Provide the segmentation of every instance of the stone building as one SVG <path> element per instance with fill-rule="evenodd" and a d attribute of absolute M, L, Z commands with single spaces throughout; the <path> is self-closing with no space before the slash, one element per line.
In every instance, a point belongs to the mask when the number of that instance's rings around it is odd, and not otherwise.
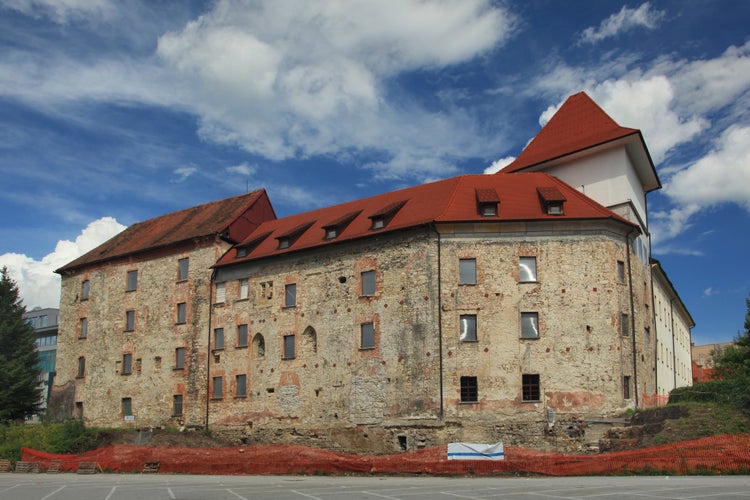
<path fill-rule="evenodd" d="M 123 255 L 106 249 L 120 246 L 108 243 L 63 268 L 62 333 L 67 378 L 60 379 L 60 393 L 66 390 L 85 420 L 98 425 L 119 425 L 134 417 L 140 425 L 200 424 L 242 443 L 296 442 L 347 451 L 385 453 L 455 441 L 492 442 L 572 450 L 584 447 L 589 422 L 658 402 L 656 341 L 666 342 L 676 329 L 656 329 L 646 194 L 661 186 L 639 130 L 620 127 L 583 93 L 571 97 L 514 162 L 496 175 L 466 175 L 277 219 L 263 194 L 262 210 L 248 209 L 257 224 L 227 241 L 218 239 L 228 220 L 213 225 L 200 254 L 194 245 L 155 247 L 141 243 Z M 73 333 L 83 318 L 97 318 L 103 338 L 96 343 Z M 174 282 L 179 259 L 190 257 L 191 279 L 186 287 Z M 76 297 L 86 280 L 103 288 L 101 302 Z M 678 297 L 659 265 L 659 294 Z M 143 277 L 134 296 L 124 290 L 129 271 Z M 173 350 L 185 348 L 185 372 L 172 369 Z M 157 218 L 156 239 L 170 234 L 172 221 Z M 128 311 L 136 311 L 138 320 L 132 332 L 126 324 Z M 85 358 L 86 368 L 76 373 L 76 359 Z M 672 376 L 675 385 L 691 382 Z"/>
<path fill-rule="evenodd" d="M 97 426 L 204 425 L 206 409 L 205 383 L 207 362 L 206 337 L 210 319 L 209 299 L 212 266 L 222 254 L 256 228 L 259 223 L 276 216 L 263 190 L 176 212 L 132 225 L 108 241 L 57 271 L 62 277 L 62 283 L 56 381 L 50 408 L 51 417 L 58 419 L 76 417 Z"/>

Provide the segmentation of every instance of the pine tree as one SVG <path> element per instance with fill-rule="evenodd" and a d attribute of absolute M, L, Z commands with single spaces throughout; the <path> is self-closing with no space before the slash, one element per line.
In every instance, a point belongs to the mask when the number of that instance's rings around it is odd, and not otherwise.
<path fill-rule="evenodd" d="M 747 311 L 745 317 L 744 327 L 745 331 L 738 334 L 733 345 L 729 346 L 714 355 L 717 372 L 721 378 L 750 377 L 750 295 L 746 300 Z"/>
<path fill-rule="evenodd" d="M 40 373 L 38 353 L 36 349 L 34 329 L 23 320 L 25 309 L 20 298 L 17 285 L 9 276 L 7 268 L 3 267 L 0 271 L 0 423 L 7 423 L 18 421 L 39 411 L 42 392 L 37 380 Z"/>

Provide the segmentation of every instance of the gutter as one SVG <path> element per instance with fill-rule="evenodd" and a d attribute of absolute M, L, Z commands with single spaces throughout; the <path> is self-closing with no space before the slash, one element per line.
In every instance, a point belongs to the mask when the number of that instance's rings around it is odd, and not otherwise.
<path fill-rule="evenodd" d="M 630 247 L 630 238 L 633 233 L 639 231 L 637 227 L 625 236 L 628 273 L 628 280 L 630 307 L 631 328 L 632 348 L 633 372 L 633 384 L 635 407 L 639 407 L 637 359 L 636 341 L 635 320 L 635 310 L 633 294 L 632 271 L 632 267 Z"/>
<path fill-rule="evenodd" d="M 213 299 L 213 286 L 216 275 L 216 270 L 212 270 L 209 282 L 209 300 L 208 305 L 209 309 L 208 320 L 207 345 L 207 360 L 206 365 L 207 369 L 206 374 L 206 388 L 205 419 L 205 431 L 208 432 L 209 428 L 209 416 L 210 388 L 211 374 L 210 370 L 211 362 L 211 331 L 212 321 Z"/>

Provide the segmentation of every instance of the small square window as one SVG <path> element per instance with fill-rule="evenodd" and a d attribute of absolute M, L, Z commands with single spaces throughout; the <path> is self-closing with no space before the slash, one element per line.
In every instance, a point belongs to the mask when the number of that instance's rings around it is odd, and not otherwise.
<path fill-rule="evenodd" d="M 236 376 L 235 381 L 235 397 L 247 397 L 246 374 L 241 374 Z"/>
<path fill-rule="evenodd" d="M 213 349 L 224 349 L 224 328 L 214 328 L 214 342 Z"/>
<path fill-rule="evenodd" d="M 178 259 L 178 281 L 183 281 L 188 279 L 189 263 L 189 258 Z"/>
<path fill-rule="evenodd" d="M 134 291 L 137 289 L 138 277 L 138 270 L 127 271 L 127 286 L 126 291 Z"/>
<path fill-rule="evenodd" d="M 246 277 L 242 279 L 238 280 L 238 295 L 240 300 L 248 299 L 249 289 L 249 281 Z"/>
<path fill-rule="evenodd" d="M 84 280 L 82 283 L 81 300 L 85 300 L 89 299 L 90 288 L 90 284 L 89 280 Z"/>
<path fill-rule="evenodd" d="M 519 276 L 521 282 L 537 282 L 537 274 L 536 257 L 519 257 Z"/>
<path fill-rule="evenodd" d="M 223 282 L 219 283 L 216 283 L 216 292 L 215 303 L 224 303 L 226 299 L 226 284 Z"/>
<path fill-rule="evenodd" d="M 472 258 L 465 259 L 459 259 L 459 285 L 474 285 L 477 283 L 476 266 L 476 259 Z"/>
<path fill-rule="evenodd" d="M 477 377 L 473 376 L 461 376 L 460 379 L 460 395 L 462 403 L 474 403 L 478 402 L 478 388 Z"/>
<path fill-rule="evenodd" d="M 325 239 L 333 239 L 337 237 L 338 235 L 338 230 L 336 227 L 332 227 L 327 229 L 326 228 Z"/>
<path fill-rule="evenodd" d="M 534 339 L 539 338 L 539 320 L 537 312 L 521 312 L 521 338 L 528 339 Z"/>
<path fill-rule="evenodd" d="M 522 374 L 522 397 L 523 401 L 540 401 L 540 381 L 539 374 Z"/>
<path fill-rule="evenodd" d="M 285 335 L 283 338 L 283 349 L 284 347 L 283 355 L 283 359 L 295 359 L 295 335 Z"/>
<path fill-rule="evenodd" d="M 469 315 L 460 315 L 460 340 L 463 342 L 473 342 L 477 341 L 477 316 L 473 314 Z"/>
<path fill-rule="evenodd" d="M 85 338 L 87 337 L 88 325 L 87 318 L 81 318 L 80 321 L 80 327 L 79 338 Z"/>
<path fill-rule="evenodd" d="M 286 284 L 285 287 L 285 300 L 284 307 L 296 307 L 296 284 Z"/>
<path fill-rule="evenodd" d="M 132 398 L 128 397 L 121 399 L 121 407 L 122 415 L 125 417 L 131 416 L 133 415 L 132 408 Z"/>
<path fill-rule="evenodd" d="M 85 357 L 79 357 L 78 360 L 78 366 L 76 378 L 83 378 L 85 375 Z"/>
<path fill-rule="evenodd" d="M 360 325 L 360 349 L 371 349 L 375 348 L 375 331 L 373 323 L 369 322 L 370 323 L 364 323 Z"/>
<path fill-rule="evenodd" d="M 248 347 L 248 327 L 247 323 L 242 325 L 238 325 L 237 330 L 237 347 Z"/>
<path fill-rule="evenodd" d="M 628 337 L 629 335 L 630 330 L 629 319 L 629 315 L 627 314 L 621 314 L 621 336 L 624 337 Z"/>
<path fill-rule="evenodd" d="M 186 303 L 182 302 L 184 303 L 178 303 L 177 306 L 177 322 L 178 324 L 182 324 L 186 323 Z"/>
<path fill-rule="evenodd" d="M 213 377 L 213 384 L 212 399 L 219 399 L 223 398 L 223 378 L 219 376 L 220 377 Z"/>
<path fill-rule="evenodd" d="M 362 296 L 371 296 L 375 295 L 376 291 L 376 275 L 375 271 L 367 271 L 361 273 Z"/>
<path fill-rule="evenodd" d="M 130 311 L 126 311 L 126 320 L 125 331 L 134 331 L 135 327 L 135 311 L 133 310 L 128 310 Z"/>
<path fill-rule="evenodd" d="M 173 407 L 172 416 L 179 417 L 183 415 L 183 395 L 173 395 Z"/>
<path fill-rule="evenodd" d="M 132 354 L 124 354 L 123 353 L 121 374 L 126 375 L 128 375 L 132 373 Z"/>
<path fill-rule="evenodd" d="M 480 203 L 480 212 L 482 216 L 487 217 L 492 217 L 497 216 L 498 212 L 497 207 L 497 203 Z"/>
<path fill-rule="evenodd" d="M 550 215 L 564 215 L 563 206 L 563 204 L 559 202 L 552 202 L 548 204 L 547 209 L 547 214 Z"/>
<path fill-rule="evenodd" d="M 185 363 L 185 347 L 179 347 L 175 349 L 175 369 L 184 369 Z"/>
<path fill-rule="evenodd" d="M 385 219 L 382 217 L 374 217 L 370 220 L 372 220 L 371 229 L 373 230 L 377 230 L 381 229 L 385 227 Z"/>
<path fill-rule="evenodd" d="M 284 249 L 289 248 L 290 244 L 291 243 L 289 238 L 279 238 L 279 242 L 278 247 L 280 249 Z"/>

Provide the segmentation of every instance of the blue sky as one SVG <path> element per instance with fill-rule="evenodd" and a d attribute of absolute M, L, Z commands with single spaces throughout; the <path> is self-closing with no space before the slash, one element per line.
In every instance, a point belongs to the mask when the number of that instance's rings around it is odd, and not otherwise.
<path fill-rule="evenodd" d="M 654 254 L 662 263 L 696 321 L 692 339 L 698 344 L 731 340 L 743 326 L 750 277 L 750 2 L 711 0 L 634 2 L 537 0 L 498 2 L 475 0 L 420 2 L 410 0 L 344 1 L 277 0 L 267 1 L 4 0 L 0 5 L 0 261 L 19 283 L 26 306 L 57 307 L 60 280 L 51 272 L 132 223 L 183 208 L 265 187 L 279 217 L 459 174 L 491 172 L 512 160 L 568 95 L 584 90 L 623 126 L 641 129 L 665 187 L 648 197 Z"/>

